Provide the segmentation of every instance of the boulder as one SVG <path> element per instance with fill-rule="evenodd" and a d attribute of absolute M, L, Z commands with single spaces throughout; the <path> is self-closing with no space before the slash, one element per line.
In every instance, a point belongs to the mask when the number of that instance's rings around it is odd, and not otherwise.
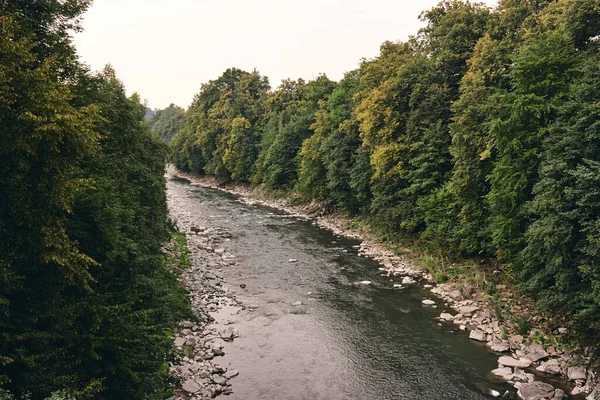
<path fill-rule="evenodd" d="M 224 374 L 225 378 L 230 379 L 240 374 L 239 373 L 237 370 L 229 370 Z"/>
<path fill-rule="evenodd" d="M 552 385 L 539 381 L 535 381 L 535 382 L 523 384 L 519 389 L 518 392 L 519 397 L 524 400 L 537 400 L 546 399 L 554 397 L 555 391 L 554 387 Z"/>
<path fill-rule="evenodd" d="M 558 360 L 554 359 L 550 359 L 552 360 L 545 361 L 540 364 L 541 365 L 536 368 L 536 370 L 547 374 L 554 375 L 558 375 L 561 373 L 561 369 Z"/>
<path fill-rule="evenodd" d="M 513 335 L 508 338 L 509 346 L 510 344 L 511 349 L 516 350 L 520 349 L 521 345 L 523 342 L 523 336 L 519 335 Z"/>
<path fill-rule="evenodd" d="M 454 320 L 455 317 L 452 315 L 448 313 L 442 313 L 440 316 L 441 319 L 443 320 L 450 321 Z"/>
<path fill-rule="evenodd" d="M 528 368 L 532 364 L 531 360 L 526 359 L 522 358 L 518 360 L 512 357 L 508 356 L 503 356 L 498 359 L 499 364 L 505 366 L 509 367 L 524 368 Z"/>
<path fill-rule="evenodd" d="M 568 368 L 568 372 L 567 374 L 569 379 L 572 380 L 585 380 L 587 375 L 585 367 L 581 366 L 575 366 Z"/>
<path fill-rule="evenodd" d="M 543 359 L 547 358 L 549 355 L 541 344 L 536 343 L 531 345 L 527 348 L 527 353 L 524 358 L 530 359 L 532 362 L 536 362 Z"/>
<path fill-rule="evenodd" d="M 500 353 L 507 352 L 510 350 L 510 347 L 508 343 L 503 341 L 504 342 L 494 343 L 490 346 L 490 348 L 492 351 Z"/>
<path fill-rule="evenodd" d="M 499 368 L 492 371 L 492 375 L 493 374 L 507 381 L 511 380 L 513 376 L 513 373 L 512 368 L 508 367 L 502 367 L 504 368 Z"/>
<path fill-rule="evenodd" d="M 479 307 L 473 306 L 464 306 L 459 309 L 459 312 L 465 316 L 465 317 L 469 317 L 473 315 L 478 309 L 479 311 Z"/>
<path fill-rule="evenodd" d="M 470 332 L 469 337 L 470 339 L 478 341 L 483 342 L 487 341 L 487 335 L 486 333 L 479 330 L 479 329 L 475 329 Z"/>
<path fill-rule="evenodd" d="M 455 290 L 448 293 L 448 295 L 449 297 L 456 301 L 464 300 L 463 299 L 463 297 L 460 291 L 459 290 Z"/>
<path fill-rule="evenodd" d="M 194 394 L 200 391 L 201 390 L 201 386 L 193 380 L 188 380 L 183 383 L 182 388 L 185 392 L 192 394 Z"/>

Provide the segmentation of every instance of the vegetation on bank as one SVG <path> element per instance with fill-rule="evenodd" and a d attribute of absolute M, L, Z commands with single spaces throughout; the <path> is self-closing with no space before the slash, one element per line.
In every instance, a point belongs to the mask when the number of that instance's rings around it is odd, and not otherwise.
<path fill-rule="evenodd" d="M 495 259 L 507 275 L 544 310 L 569 319 L 582 342 L 596 341 L 600 334 L 600 79 L 600 4 L 595 0 L 501 0 L 493 11 L 481 4 L 453 0 L 443 2 L 420 16 L 426 26 L 407 42 L 382 44 L 379 57 L 364 61 L 337 83 L 322 75 L 312 81 L 286 80 L 274 91 L 258 71 L 226 70 L 220 78 L 204 84 L 183 118 L 183 126 L 171 140 L 171 160 L 181 169 L 215 176 L 222 182 L 264 184 L 274 190 L 296 190 L 305 197 L 328 201 L 337 209 L 363 216 L 384 237 L 417 240 L 450 255 Z"/>
<path fill-rule="evenodd" d="M 77 29 L 77 19 L 91 3 L 87 0 L 0 1 L 0 194 L 0 397 L 22 399 L 66 398 L 89 399 L 163 399 L 168 386 L 168 366 L 166 362 L 172 346 L 172 331 L 178 321 L 189 315 L 187 300 L 161 249 L 169 237 L 164 178 L 166 146 L 153 135 L 144 120 L 145 108 L 135 95 L 129 99 L 110 66 L 100 73 L 91 73 L 78 62 L 69 33 Z"/>

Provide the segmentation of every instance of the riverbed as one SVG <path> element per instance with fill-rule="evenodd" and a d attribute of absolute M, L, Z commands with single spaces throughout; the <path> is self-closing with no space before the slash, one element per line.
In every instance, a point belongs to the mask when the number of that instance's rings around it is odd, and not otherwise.
<path fill-rule="evenodd" d="M 380 274 L 377 262 L 358 255 L 358 240 L 338 236 L 314 225 L 311 221 L 296 218 L 269 207 L 246 204 L 235 196 L 218 190 L 191 185 L 188 181 L 170 176 L 167 183 L 170 206 L 174 207 L 194 225 L 228 231 L 228 239 L 221 245 L 226 253 L 235 255 L 235 262 L 220 270 L 225 286 L 244 304 L 244 309 L 224 307 L 214 313 L 215 325 L 234 326 L 240 337 L 224 345 L 224 356 L 215 358 L 214 363 L 240 372 L 231 382 L 233 392 L 229 395 L 229 399 L 426 399 L 430 400 L 471 399 L 490 399 L 492 391 L 504 393 L 512 390 L 511 386 L 494 378 L 489 372 L 497 367 L 497 357 L 481 345 L 472 341 L 453 324 L 440 323 L 438 318 L 441 308 L 424 307 L 421 302 L 432 295 L 417 284 L 399 290 L 394 288 L 394 281 Z"/>

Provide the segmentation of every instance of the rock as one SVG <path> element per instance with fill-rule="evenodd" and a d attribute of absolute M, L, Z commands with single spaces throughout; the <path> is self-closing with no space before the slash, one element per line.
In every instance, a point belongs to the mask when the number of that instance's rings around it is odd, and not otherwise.
<path fill-rule="evenodd" d="M 395 284 L 392 286 L 396 289 L 405 289 L 403 288 L 405 287 L 400 284 Z"/>
<path fill-rule="evenodd" d="M 582 366 L 576 366 L 568 368 L 568 378 L 571 380 L 585 380 L 587 375 L 586 374 L 586 369 Z"/>
<path fill-rule="evenodd" d="M 244 289 L 244 287 L 245 289 L 247 285 L 243 283 L 241 285 L 240 283 L 240 288 Z"/>
<path fill-rule="evenodd" d="M 459 301 L 463 299 L 463 297 L 460 291 L 459 290 L 455 290 L 448 293 L 448 295 L 449 297 L 456 301 Z"/>
<path fill-rule="evenodd" d="M 302 302 L 301 301 L 297 301 L 293 303 L 292 306 L 301 306 L 302 304 Z"/>
<path fill-rule="evenodd" d="M 513 335 L 508 338 L 509 346 L 510 344 L 511 349 L 516 350 L 520 349 L 521 345 L 523 341 L 523 336 L 519 335 Z"/>
<path fill-rule="evenodd" d="M 366 286 L 370 285 L 373 283 L 370 281 L 367 280 L 363 281 L 357 282 L 357 285 L 361 285 Z"/>
<path fill-rule="evenodd" d="M 483 342 L 487 341 L 487 337 L 486 333 L 483 332 L 478 329 L 475 329 L 471 331 L 469 335 L 469 338 L 477 341 Z"/>
<path fill-rule="evenodd" d="M 536 343 L 531 345 L 530 345 L 527 350 L 527 355 L 526 353 L 525 358 L 529 359 L 534 362 L 547 358 L 549 355 L 541 344 Z"/>
<path fill-rule="evenodd" d="M 507 381 L 511 380 L 513 376 L 513 373 L 512 368 L 508 367 L 502 367 L 504 368 L 499 368 L 492 371 L 491 371 L 494 375 L 498 376 Z"/>
<path fill-rule="evenodd" d="M 446 321 L 450 321 L 454 320 L 455 317 L 452 315 L 448 313 L 442 313 L 440 316 L 441 319 Z"/>
<path fill-rule="evenodd" d="M 296 263 L 299 261 L 296 259 L 289 259 L 288 262 L 291 263 Z"/>
<path fill-rule="evenodd" d="M 495 390 L 491 389 L 490 390 L 489 392 L 491 396 L 496 397 L 500 397 L 501 393 Z"/>
<path fill-rule="evenodd" d="M 433 286 L 429 284 L 427 284 L 423 286 L 425 289 L 429 289 L 433 288 Z"/>
<path fill-rule="evenodd" d="M 499 353 L 508 352 L 510 349 L 510 347 L 508 343 L 506 342 L 501 342 L 499 343 L 495 343 L 490 346 L 490 349 L 495 352 Z"/>
<path fill-rule="evenodd" d="M 434 305 L 436 304 L 435 301 L 428 299 L 426 299 L 422 301 L 422 304 L 428 306 Z"/>
<path fill-rule="evenodd" d="M 551 400 L 561 400 L 563 399 L 565 394 L 563 390 L 561 389 L 556 389 L 554 395 Z"/>
<path fill-rule="evenodd" d="M 551 359 L 551 360 L 540 363 L 542 364 L 536 368 L 536 370 L 544 373 L 554 375 L 558 375 L 561 373 L 561 369 L 558 360 L 554 359 Z"/>
<path fill-rule="evenodd" d="M 415 280 L 408 276 L 403 278 L 402 283 L 404 285 L 408 285 L 415 284 L 416 282 Z"/>
<path fill-rule="evenodd" d="M 558 333 L 562 335 L 567 334 L 568 330 L 567 328 L 561 327 L 559 328 L 558 329 Z"/>
<path fill-rule="evenodd" d="M 185 392 L 192 394 L 194 394 L 200 391 L 201 390 L 201 386 L 197 384 L 194 380 L 188 380 L 183 383 L 182 388 Z"/>
<path fill-rule="evenodd" d="M 215 384 L 224 386 L 227 383 L 227 379 L 224 377 L 220 375 L 213 375 L 211 379 Z"/>
<path fill-rule="evenodd" d="M 179 337 L 175 338 L 175 346 L 178 347 L 182 347 L 186 342 L 186 338 L 182 337 Z"/>
<path fill-rule="evenodd" d="M 540 400 L 546 398 L 550 398 L 554 397 L 555 391 L 554 387 L 552 385 L 539 381 L 535 381 L 535 382 L 523 384 L 519 389 L 518 392 L 519 397 L 524 400 Z"/>
<path fill-rule="evenodd" d="M 590 395 L 585 399 L 587 400 L 600 400 L 600 384 L 598 385 L 597 385 Z"/>
<path fill-rule="evenodd" d="M 229 370 L 224 374 L 225 378 L 230 379 L 240 374 L 239 373 L 237 370 Z"/>
<path fill-rule="evenodd" d="M 527 359 L 522 358 L 518 360 L 512 357 L 508 356 L 501 356 L 498 361 L 501 365 L 509 367 L 526 368 L 527 368 L 532 365 L 532 361 Z"/>
<path fill-rule="evenodd" d="M 469 317 L 473 315 L 473 313 L 474 313 L 479 310 L 479 307 L 473 306 L 464 306 L 459 309 L 459 312 L 465 316 L 465 317 Z"/>

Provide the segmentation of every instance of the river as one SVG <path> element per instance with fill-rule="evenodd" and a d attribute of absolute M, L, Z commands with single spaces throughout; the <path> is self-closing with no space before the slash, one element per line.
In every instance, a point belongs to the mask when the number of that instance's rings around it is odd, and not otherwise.
<path fill-rule="evenodd" d="M 418 285 L 397 291 L 388 277 L 381 276 L 376 262 L 357 255 L 357 240 L 337 236 L 307 221 L 291 217 L 273 208 L 246 204 L 235 196 L 221 191 L 190 185 L 188 181 L 170 176 L 167 183 L 169 198 L 177 198 L 177 207 L 199 224 L 227 229 L 232 238 L 223 245 L 236 257 L 237 264 L 222 270 L 224 281 L 252 311 L 228 314 L 224 310 L 216 315 L 217 321 L 231 319 L 241 336 L 225 346 L 225 355 L 217 361 L 222 366 L 238 370 L 240 375 L 232 380 L 233 393 L 228 397 L 233 400 L 274 399 L 329 399 L 388 399 L 469 400 L 492 398 L 491 389 L 503 393 L 512 387 L 494 379 L 489 372 L 497 366 L 497 357 L 481 345 L 470 340 L 452 324 L 440 323 L 436 318 L 442 310 L 422 307 L 421 300 L 432 295 Z M 356 286 L 353 282 L 371 280 L 370 286 Z"/>

